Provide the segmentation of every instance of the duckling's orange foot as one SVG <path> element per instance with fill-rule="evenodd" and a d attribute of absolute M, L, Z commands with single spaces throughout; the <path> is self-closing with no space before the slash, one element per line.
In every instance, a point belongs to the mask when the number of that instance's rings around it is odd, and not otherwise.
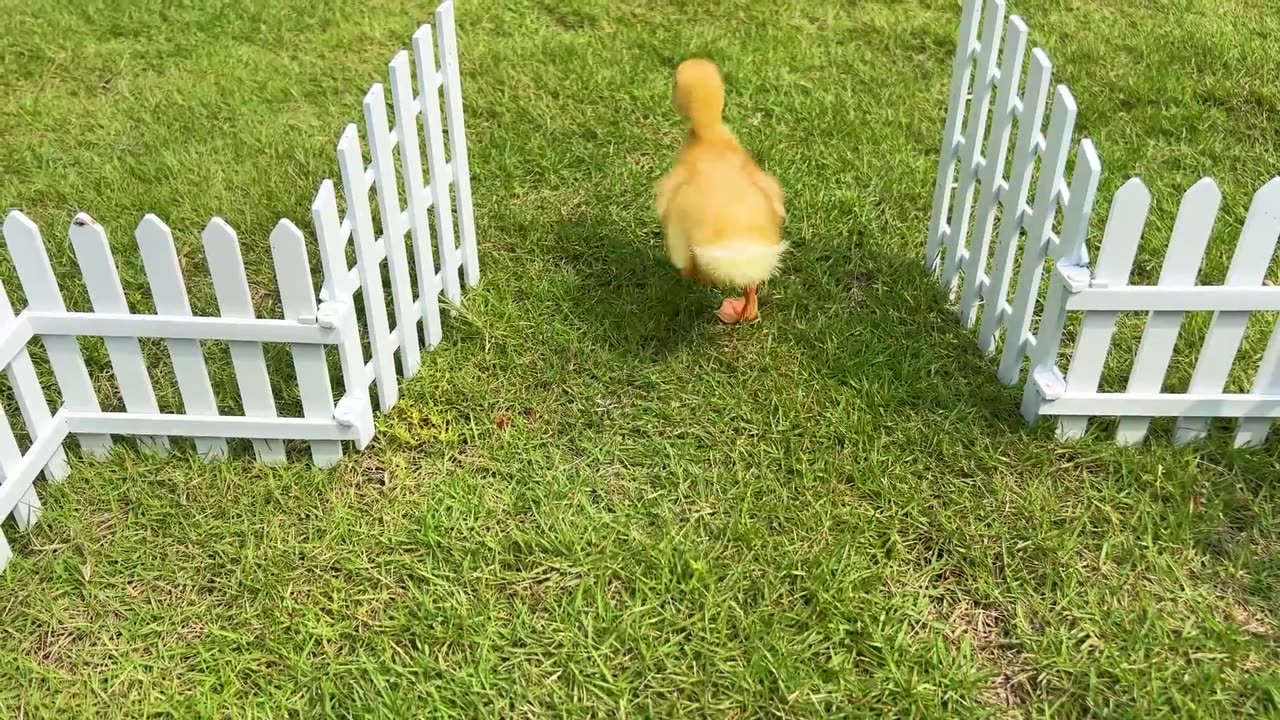
<path fill-rule="evenodd" d="M 753 318 L 747 316 L 748 306 L 748 300 L 745 298 L 726 298 L 720 307 L 715 313 L 720 320 L 727 324 L 736 324 Z"/>

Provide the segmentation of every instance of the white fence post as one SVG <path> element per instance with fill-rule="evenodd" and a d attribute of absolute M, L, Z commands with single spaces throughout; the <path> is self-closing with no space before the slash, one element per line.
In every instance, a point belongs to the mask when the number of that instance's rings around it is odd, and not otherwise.
<path fill-rule="evenodd" d="M 280 220 L 270 237 L 271 251 L 285 319 L 317 318 L 318 310 L 302 232 L 289 220 Z M 319 419 L 333 418 L 334 406 L 328 368 L 322 346 L 294 344 L 291 349 L 304 417 Z M 327 467 L 336 463 L 343 455 L 340 441 L 311 441 L 312 458 L 319 467 Z"/>
<path fill-rule="evenodd" d="M 21 213 L 10 213 L 4 225 L 5 240 L 28 301 L 28 306 L 31 310 L 50 312 L 66 312 L 65 305 L 57 284 L 39 228 Z M 77 341 L 75 337 L 42 337 L 66 407 L 70 410 L 96 412 L 101 410 Z M 84 452 L 95 457 L 106 457 L 113 445 L 110 436 L 96 433 L 82 434 L 77 436 Z"/>
<path fill-rule="evenodd" d="M 1090 279 L 1085 241 L 1092 213 L 1101 172 L 1101 164 L 1092 142 L 1086 139 L 1081 142 L 1077 152 L 1075 170 L 1070 186 L 1070 197 L 1064 217 L 1057 262 L 1045 301 L 1036 343 L 1031 355 L 1030 370 L 1025 381 L 1021 407 L 1024 419 L 1031 424 L 1039 417 L 1041 404 L 1048 394 L 1047 389 L 1061 387 L 1061 381 L 1056 364 L 1067 313 L 1067 295 L 1089 285 Z"/>
<path fill-rule="evenodd" d="M 1065 86 L 1058 85 L 1050 116 L 1050 129 L 1045 141 L 1046 149 L 1039 168 L 1039 181 L 1022 257 L 1017 289 L 1006 331 L 1005 340 L 997 375 L 1001 382 L 1009 386 L 1016 383 L 1020 375 L 1022 360 L 1026 351 L 1026 341 L 1035 310 L 1045 258 L 1050 249 L 1051 230 L 1061 196 L 1064 169 L 1071 142 L 1077 108 L 1071 93 Z"/>
<path fill-rule="evenodd" d="M 105 231 L 89 215 L 80 212 L 75 218 L 69 230 L 69 235 L 94 312 L 102 313 L 130 313 Z M 109 337 L 104 339 L 110 361 L 116 376 L 122 401 L 128 412 L 143 413 L 160 412 L 139 341 L 133 338 Z M 165 436 L 144 436 L 139 438 L 140 447 L 164 454 L 168 452 L 169 444 Z"/>
<path fill-rule="evenodd" d="M 941 157 L 935 180 L 933 207 L 926 245 L 925 268 L 932 273 L 940 271 L 938 255 L 947 232 L 945 221 L 949 213 L 953 179 L 962 141 L 960 133 L 964 118 L 973 57 L 978 44 L 977 35 L 981 10 L 981 0 L 964 0 L 956 51 L 954 56 L 950 95 L 942 142 Z"/>
<path fill-rule="evenodd" d="M 440 57 L 444 81 L 444 94 L 451 154 L 450 161 L 452 168 L 465 280 L 469 286 L 475 286 L 479 281 L 478 253 L 471 191 L 468 152 L 465 129 L 458 49 L 453 0 L 446 0 L 437 9 L 435 15 L 437 25 L 440 29 Z"/>
<path fill-rule="evenodd" d="M 1212 231 L 1222 198 L 1220 190 L 1213 180 L 1204 178 L 1191 187 L 1183 196 L 1158 281 L 1160 287 L 1175 287 L 1194 286 Z M 1148 317 L 1129 380 L 1126 392 L 1135 394 L 1160 392 L 1185 314 L 1177 311 L 1151 311 Z M 1119 418 L 1116 439 L 1121 445 L 1139 444 L 1146 435 L 1151 418 L 1136 416 Z"/>
<path fill-rule="evenodd" d="M 1226 286 L 1256 286 L 1261 284 L 1273 254 L 1277 238 L 1280 234 L 1280 176 L 1260 188 L 1254 196 L 1226 277 Z M 1222 392 L 1247 327 L 1249 312 L 1215 312 L 1195 367 L 1188 391 L 1192 394 Z M 1179 417 L 1175 440 L 1180 445 L 1200 440 L 1206 433 L 1209 417 Z M 1246 439 L 1257 432 L 1256 424 L 1246 434 Z"/>
<path fill-rule="evenodd" d="M 160 219 L 153 215 L 146 215 L 138 226 L 135 235 L 153 298 L 157 314 L 163 316 L 190 317 L 192 314 L 184 279 L 170 230 Z M 165 339 L 185 412 L 199 416 L 215 416 L 219 414 L 203 351 L 199 340 L 177 339 Z M 194 443 L 197 453 L 207 460 L 221 459 L 227 455 L 227 446 L 224 438 L 196 437 Z"/>
<path fill-rule="evenodd" d="M 312 206 L 313 221 L 316 231 L 325 283 L 329 287 L 331 295 L 320 307 L 321 312 L 331 308 L 341 313 L 339 356 L 343 379 L 344 394 L 343 417 L 339 418 L 335 407 L 335 417 L 356 427 L 359 433 L 358 447 L 363 449 L 371 439 L 375 427 L 369 396 L 371 378 L 366 365 L 353 303 L 354 288 L 351 284 L 333 185 L 331 181 L 324 180 Z"/>

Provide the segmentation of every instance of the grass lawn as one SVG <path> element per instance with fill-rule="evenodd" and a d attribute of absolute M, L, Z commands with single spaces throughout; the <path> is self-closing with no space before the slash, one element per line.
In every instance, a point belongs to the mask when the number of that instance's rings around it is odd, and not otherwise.
<path fill-rule="evenodd" d="M 47 512 L 30 534 L 5 527 L 17 555 L 0 579 L 0 713 L 6 717 L 548 715 L 976 717 L 991 716 L 1245 717 L 1280 714 L 1280 444 L 1240 454 L 1220 435 L 1206 447 L 1173 449 L 1165 422 L 1147 447 L 1119 450 L 1100 433 L 1063 447 L 1046 424 L 1027 430 L 1017 416 L 1018 392 L 1003 388 L 920 267 L 959 8 L 954 0 L 811 2 L 803 0 L 460 0 L 459 21 L 483 278 L 369 448 L 327 472 L 300 462 L 272 470 L 243 459 L 210 466 L 182 454 L 162 462 L 124 449 L 108 463 L 77 462 L 68 482 L 41 489 Z M 59 268 L 73 263 L 59 229 L 82 207 L 108 228 L 136 298 L 145 282 L 129 246 L 136 220 L 155 211 L 175 229 L 190 277 L 201 276 L 198 230 L 216 213 L 239 229 L 257 291 L 274 296 L 265 236 L 282 215 L 309 227 L 309 203 L 320 178 L 337 175 L 332 146 L 369 86 L 432 8 L 429 0 L 199 2 L 0 0 L 0 204 L 23 208 L 46 229 Z M 1266 0 L 1012 0 L 1079 99 L 1081 131 L 1096 140 L 1105 166 L 1098 227 L 1111 192 L 1134 172 L 1149 180 L 1156 206 L 1134 278 L 1154 280 L 1180 193 L 1204 173 L 1222 182 L 1225 210 L 1204 280 L 1220 281 L 1252 191 L 1280 169 L 1280 21 Z M 711 322 L 716 295 L 682 283 L 665 263 L 651 212 L 651 186 L 668 164 L 681 131 L 668 99 L 672 68 L 694 53 L 716 58 L 727 74 L 730 123 L 788 190 L 791 258 L 763 296 L 763 323 L 731 330 Z M 207 284 L 192 297 L 199 311 L 214 308 Z M 104 353 L 90 345 L 93 369 L 108 373 Z M 1174 386 L 1190 375 L 1190 359 L 1174 367 Z M 217 386 L 234 386 L 223 360 Z M 72 305 L 84 295 L 63 280 Z"/>

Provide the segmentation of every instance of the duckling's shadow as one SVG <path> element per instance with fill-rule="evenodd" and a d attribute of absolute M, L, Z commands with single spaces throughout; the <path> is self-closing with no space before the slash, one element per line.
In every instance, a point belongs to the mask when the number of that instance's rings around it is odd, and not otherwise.
<path fill-rule="evenodd" d="M 660 233 L 655 227 L 638 238 L 634 229 L 616 228 L 598 224 L 566 222 L 558 226 L 552 252 L 574 273 L 576 281 L 570 285 L 566 306 L 573 315 L 572 324 L 589 326 L 599 341 L 613 351 L 659 358 L 670 356 L 690 341 L 705 336 L 712 325 L 717 294 L 681 277 L 664 258 Z"/>

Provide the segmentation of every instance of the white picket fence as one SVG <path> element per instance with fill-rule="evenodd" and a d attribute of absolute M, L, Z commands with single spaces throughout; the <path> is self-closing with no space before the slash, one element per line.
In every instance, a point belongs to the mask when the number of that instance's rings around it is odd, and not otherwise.
<path fill-rule="evenodd" d="M 1280 232 L 1280 177 L 1264 185 L 1254 196 L 1223 287 L 1197 286 L 1196 281 L 1222 197 L 1215 183 L 1206 177 L 1184 195 L 1157 286 L 1129 286 L 1129 277 L 1152 199 L 1140 179 L 1131 179 L 1114 194 L 1096 262 L 1091 269 L 1085 243 L 1102 166 L 1093 144 L 1085 138 L 1076 145 L 1074 171 L 1069 182 L 1063 172 L 1072 145 L 1077 106 L 1068 88 L 1056 86 L 1046 130 L 1042 130 L 1052 66 L 1042 49 L 1031 50 L 1025 84 L 1020 88 L 1029 29 L 1020 17 L 1005 18 L 1005 0 L 965 0 L 925 257 L 925 266 L 939 276 L 942 289 L 958 299 L 960 321 L 968 329 L 977 324 L 978 347 L 988 355 L 1000 348 L 997 376 L 1010 386 L 1022 379 L 1024 355 L 1030 362 L 1024 385 L 1022 411 L 1029 423 L 1044 415 L 1057 416 L 1059 437 L 1072 440 L 1084 434 L 1089 417 L 1119 417 L 1116 439 L 1125 444 L 1141 442 L 1154 417 L 1177 417 L 1176 443 L 1203 439 L 1212 418 L 1240 418 L 1234 441 L 1238 447 L 1262 444 L 1280 410 L 1280 326 L 1274 328 L 1249 393 L 1224 393 L 1252 312 L 1280 310 L 1280 288 L 1262 285 Z M 1147 322 L 1125 392 L 1101 393 L 1098 388 L 1120 312 L 1147 313 Z M 1161 391 L 1185 312 L 1212 311 L 1214 315 L 1186 393 Z M 1065 377 L 1057 365 L 1068 312 L 1083 312 Z M 1046 261 L 1053 265 L 1047 291 L 1041 283 Z M 1034 197 L 1028 203 L 1032 174 L 1039 167 Z M 1062 212 L 1061 228 L 1054 225 L 1059 208 Z"/>
<path fill-rule="evenodd" d="M 285 441 L 306 441 L 317 465 L 330 466 L 342 456 L 344 441 L 365 448 L 375 431 L 370 389 L 375 384 L 380 410 L 389 410 L 397 401 L 399 377 L 411 378 L 419 369 L 421 348 L 433 349 L 442 339 L 440 295 L 452 304 L 461 301 L 462 283 L 476 285 L 479 274 L 452 0 L 435 10 L 438 46 L 429 23 L 412 36 L 412 54 L 401 50 L 388 66 L 395 126 L 389 126 L 383 85 L 375 84 L 363 100 L 364 122 L 373 162 L 365 166 L 357 124 L 348 125 L 336 147 L 347 213 L 340 217 L 333 181 L 322 182 L 311 210 L 324 281 L 317 298 L 303 232 L 288 220 L 281 220 L 268 238 L 284 318 L 257 318 L 235 230 L 215 217 L 201 235 L 219 313 L 216 317 L 194 316 L 170 228 L 152 214 L 142 219 L 135 234 L 156 314 L 131 312 L 105 231 L 89 215 L 79 214 L 68 233 L 92 312 L 68 312 L 40 229 L 20 211 L 8 213 L 2 234 L 28 304 L 18 313 L 0 286 L 0 358 L 31 443 L 21 448 L 11 420 L 0 410 L 0 518 L 12 515 L 21 530 L 35 523 L 42 509 L 33 482 L 41 472 L 53 482 L 69 473 L 63 441 L 72 434 L 86 456 L 103 457 L 113 448 L 113 436 L 133 436 L 144 448 L 167 453 L 170 437 L 191 437 L 197 452 L 208 461 L 226 456 L 228 438 L 251 439 L 257 458 L 270 464 L 285 461 Z M 303 417 L 279 417 L 262 343 L 290 344 Z M 220 415 L 201 341 L 225 341 L 231 354 L 243 416 Z M 165 340 L 184 413 L 161 413 L 139 337 Z M 80 337 L 103 337 L 124 411 L 105 412 L 78 342 Z M 46 352 L 63 405 L 53 410 L 27 348 L 38 337 Z M 336 399 L 324 347 L 337 346 L 343 391 Z M 8 542 L 0 533 L 0 569 L 12 557 Z M 392 312 L 389 318 L 383 279 L 384 262 L 389 276 Z M 376 196 L 381 227 L 375 229 L 369 191 Z M 355 311 L 357 286 L 364 304 L 364 328 Z M 347 243 L 354 244 L 355 268 L 347 264 Z M 400 182 L 404 182 L 407 208 L 400 208 Z M 426 179 L 419 133 L 426 143 Z M 434 246 L 429 218 L 434 208 Z"/>

